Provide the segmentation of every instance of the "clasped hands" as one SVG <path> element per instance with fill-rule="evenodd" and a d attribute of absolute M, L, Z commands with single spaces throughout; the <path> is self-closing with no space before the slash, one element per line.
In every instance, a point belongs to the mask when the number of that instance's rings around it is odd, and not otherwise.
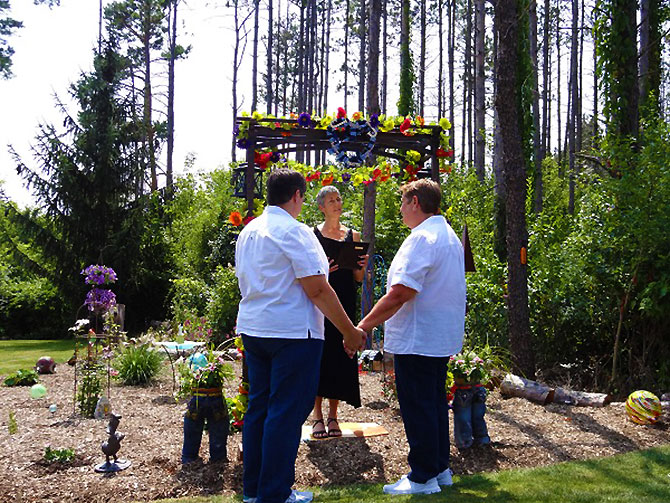
<path fill-rule="evenodd" d="M 351 358 L 353 358 L 357 351 L 362 349 L 365 347 L 367 340 L 367 333 L 362 328 L 356 327 L 350 335 L 343 338 L 344 349 L 347 355 Z"/>

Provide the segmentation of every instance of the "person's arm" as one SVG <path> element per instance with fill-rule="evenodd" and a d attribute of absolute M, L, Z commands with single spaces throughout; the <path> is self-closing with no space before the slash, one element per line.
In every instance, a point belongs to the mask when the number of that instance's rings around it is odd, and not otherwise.
<path fill-rule="evenodd" d="M 417 291 L 402 284 L 395 284 L 390 289 L 374 306 L 370 312 L 359 322 L 358 327 L 362 329 L 369 334 L 373 328 L 383 323 L 396 313 L 404 304 L 416 296 Z"/>
<path fill-rule="evenodd" d="M 326 279 L 325 275 L 314 275 L 298 279 L 305 292 L 308 297 L 316 306 L 333 324 L 343 335 L 345 348 L 349 350 L 351 355 L 365 344 L 366 340 L 366 333 L 359 328 L 355 327 L 344 310 L 336 294 Z"/>
<path fill-rule="evenodd" d="M 355 269 L 353 272 L 353 276 L 355 280 L 359 283 L 363 281 L 365 272 L 367 268 L 367 264 L 369 259 L 369 255 L 365 254 L 358 263 L 361 269 Z M 360 242 L 362 237 L 358 231 L 352 230 L 353 237 L 353 241 Z"/>

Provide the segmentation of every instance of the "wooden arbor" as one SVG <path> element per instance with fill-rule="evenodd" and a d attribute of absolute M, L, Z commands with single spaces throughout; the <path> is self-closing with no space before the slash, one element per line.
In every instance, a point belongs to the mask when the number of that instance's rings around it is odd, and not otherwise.
<path fill-rule="evenodd" d="M 256 151 L 271 149 L 280 154 L 286 154 L 294 152 L 326 151 L 332 147 L 325 129 L 299 126 L 297 119 L 289 119 L 238 117 L 236 121 L 236 128 L 244 127 L 248 132 L 244 145 L 246 149 L 246 162 L 242 163 L 245 175 L 245 190 L 248 214 L 252 214 L 255 189 Z M 371 151 L 371 156 L 383 157 L 397 160 L 402 164 L 407 163 L 404 152 L 413 151 L 420 153 L 420 158 L 415 164 L 421 167 L 416 177 L 429 177 L 439 183 L 439 173 L 438 150 L 440 146 L 440 135 L 443 129 L 439 126 L 431 125 L 415 129 L 411 128 L 403 133 L 397 128 L 387 132 L 378 131 L 374 145 Z M 368 148 L 368 138 L 350 141 L 342 141 L 341 149 L 349 151 L 360 152 Z M 426 163 L 430 159 L 430 169 L 426 168 Z"/>

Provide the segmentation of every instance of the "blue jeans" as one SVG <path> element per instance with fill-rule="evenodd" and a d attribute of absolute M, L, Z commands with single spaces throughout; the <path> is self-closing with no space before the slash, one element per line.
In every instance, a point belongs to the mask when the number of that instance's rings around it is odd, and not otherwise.
<path fill-rule="evenodd" d="M 243 425 L 243 459 L 244 469 L 243 478 L 244 496 L 257 498 L 257 503 L 284 503 L 291 493 L 291 488 L 295 480 L 295 461 L 300 440 L 302 425 L 313 408 L 317 390 L 323 341 L 314 339 L 286 339 L 253 337 L 242 334 L 249 375 L 249 402 Z"/>
<path fill-rule="evenodd" d="M 184 417 L 184 436 L 182 452 L 182 463 L 188 463 L 199 459 L 199 453 L 204 425 L 206 419 L 208 427 L 210 463 L 227 459 L 227 439 L 229 428 L 229 422 L 227 408 L 224 396 L 211 396 L 209 397 L 192 397 L 189 402 L 187 411 Z"/>
<path fill-rule="evenodd" d="M 454 394 L 453 406 L 454 422 L 454 435 L 456 446 L 460 449 L 470 448 L 474 443 L 480 445 L 490 444 L 490 441 L 485 420 L 487 390 L 484 387 L 479 386 L 475 387 L 462 389 L 457 389 Z"/>
<path fill-rule="evenodd" d="M 446 378 L 448 357 L 429 357 L 414 355 L 394 355 L 394 362 L 397 394 L 404 426 L 410 449 L 408 459 L 411 471 L 408 478 L 415 482 L 424 483 L 449 467 L 449 418 L 446 391 Z"/>

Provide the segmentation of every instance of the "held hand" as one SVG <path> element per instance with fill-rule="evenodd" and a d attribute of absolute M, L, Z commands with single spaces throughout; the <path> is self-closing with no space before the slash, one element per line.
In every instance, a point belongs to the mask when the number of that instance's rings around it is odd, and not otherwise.
<path fill-rule="evenodd" d="M 367 254 L 362 256 L 361 255 L 360 259 L 357 263 L 359 267 L 360 268 L 365 270 L 367 267 L 367 266 L 369 259 L 369 255 Z"/>
<path fill-rule="evenodd" d="M 329 272 L 333 272 L 339 269 L 339 265 L 335 263 L 334 259 L 329 259 Z"/>
<path fill-rule="evenodd" d="M 343 342 L 345 351 L 350 358 L 352 358 L 358 350 L 364 348 L 367 341 L 367 335 L 364 331 L 359 328 L 356 328 L 354 333 L 349 336 L 344 338 Z"/>

